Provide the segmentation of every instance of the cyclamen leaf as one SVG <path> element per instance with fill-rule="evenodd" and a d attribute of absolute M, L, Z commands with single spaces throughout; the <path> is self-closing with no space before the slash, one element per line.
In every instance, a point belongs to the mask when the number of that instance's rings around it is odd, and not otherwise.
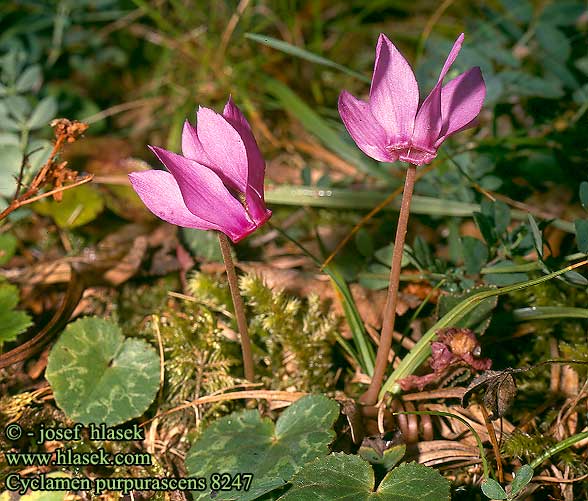
<path fill-rule="evenodd" d="M 513 497 L 519 493 L 532 479 L 534 471 L 531 465 L 525 464 L 517 471 L 515 476 L 511 485 L 511 497 Z"/>
<path fill-rule="evenodd" d="M 212 423 L 193 444 L 186 458 L 186 467 L 190 475 L 198 477 L 205 476 L 220 469 L 225 473 L 250 473 L 254 476 L 248 492 L 231 491 L 216 492 L 216 500 L 225 500 L 252 501 L 278 488 L 285 486 L 299 467 L 318 457 L 325 456 L 329 453 L 328 444 L 336 437 L 332 427 L 339 414 L 339 407 L 337 403 L 321 395 L 310 395 L 300 399 L 285 410 L 274 425 L 269 419 L 262 419 L 257 410 L 248 410 L 231 414 Z M 193 493 L 194 499 L 202 501 L 211 499 L 211 491 Z"/>
<path fill-rule="evenodd" d="M 314 501 L 318 499 L 336 499 L 340 501 L 366 501 L 388 499 L 403 501 L 436 501 L 449 500 L 450 483 L 435 470 L 416 463 L 405 463 L 389 472 L 374 492 L 375 477 L 371 466 L 359 456 L 336 453 L 304 465 L 292 481 L 293 486 L 279 501 Z"/>
<path fill-rule="evenodd" d="M 119 326 L 108 320 L 95 317 L 86 317 L 71 323 L 62 334 L 50 353 L 46 371 L 46 378 L 50 382 L 57 403 L 71 420 L 85 423 L 104 423 L 108 426 L 117 425 L 143 414 L 153 401 L 159 387 L 159 356 L 153 347 L 143 340 L 124 337 Z"/>
<path fill-rule="evenodd" d="M 482 491 L 488 498 L 493 499 L 500 500 L 507 499 L 507 495 L 503 488 L 502 488 L 498 482 L 492 479 L 487 479 L 482 483 L 481 487 Z"/>

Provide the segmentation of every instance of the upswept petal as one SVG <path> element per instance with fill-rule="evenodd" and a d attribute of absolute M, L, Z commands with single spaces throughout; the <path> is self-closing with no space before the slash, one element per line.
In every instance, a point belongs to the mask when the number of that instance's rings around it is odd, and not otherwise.
<path fill-rule="evenodd" d="M 448 56 L 440 73 L 437 83 L 420 107 L 415 120 L 414 131 L 412 141 L 415 145 L 430 149 L 434 147 L 435 143 L 440 135 L 443 123 L 443 117 L 441 105 L 442 82 L 459 53 L 464 39 L 464 34 L 462 33 L 455 42 Z"/>
<path fill-rule="evenodd" d="M 244 208 L 236 198 L 232 195 L 216 173 L 210 169 L 182 156 L 157 147 L 149 146 L 174 177 L 178 185 L 187 208 L 190 212 L 208 222 L 216 225 L 235 242 L 255 229 L 255 225 L 248 219 Z"/>
<path fill-rule="evenodd" d="M 419 94 L 418 85 L 414 74 L 408 62 L 385 35 L 380 34 L 376 51 L 376 58 L 370 91 L 369 104 L 372 114 L 388 134 L 387 140 L 392 143 L 398 143 L 407 142 L 411 137 L 419 102 Z"/>
<path fill-rule="evenodd" d="M 239 134 L 244 144 L 248 161 L 248 174 L 245 194 L 248 208 L 254 220 L 262 219 L 266 217 L 266 211 L 264 201 L 264 184 L 265 162 L 254 137 L 248 122 L 243 114 L 233 101 L 230 95 L 223 111 L 223 116 L 229 123 Z"/>
<path fill-rule="evenodd" d="M 129 173 L 129 178 L 133 188 L 150 211 L 158 217 L 174 225 L 205 230 L 210 229 L 221 230 L 219 226 L 203 219 L 190 212 L 186 206 L 179 187 L 175 179 L 169 172 L 161 170 L 150 170 L 146 171 Z"/>
<path fill-rule="evenodd" d="M 228 186 L 242 193 L 246 191 L 248 175 L 248 166 L 246 149 L 242 138 L 232 125 L 221 115 L 208 108 L 199 107 L 197 114 L 197 135 L 206 154 L 212 163 L 211 167 Z"/>
<path fill-rule="evenodd" d="M 198 137 L 196 128 L 191 125 L 188 120 L 185 120 L 182 132 L 182 153 L 185 157 L 196 161 L 201 164 L 209 166 L 211 162 L 207 156 Z"/>
<path fill-rule="evenodd" d="M 475 67 L 463 73 L 443 86 L 441 93 L 441 111 L 443 118 L 443 123 L 440 135 L 437 141 L 437 145 L 441 144 L 448 136 L 467 127 L 477 116 L 480 112 L 486 95 L 486 89 L 483 77 L 479 67 Z"/>
<path fill-rule="evenodd" d="M 338 104 L 339 113 L 349 133 L 356 143 L 359 148 L 367 155 L 376 160 L 383 162 L 392 162 L 398 158 L 386 148 L 388 144 L 386 132 L 372 114 L 369 104 L 364 101 L 358 99 L 346 91 L 342 91 L 339 97 Z"/>

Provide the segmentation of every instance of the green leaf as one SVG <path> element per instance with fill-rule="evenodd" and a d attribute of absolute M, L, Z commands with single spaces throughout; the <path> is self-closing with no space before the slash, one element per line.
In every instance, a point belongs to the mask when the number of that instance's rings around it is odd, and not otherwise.
<path fill-rule="evenodd" d="M 496 234 L 492 218 L 487 215 L 480 212 L 474 212 L 473 216 L 475 222 L 479 229 L 482 236 L 488 245 L 493 245 L 496 241 Z"/>
<path fill-rule="evenodd" d="M 210 231 L 204 231 L 191 228 L 180 228 L 180 234 L 183 242 L 193 257 L 205 261 L 222 262 L 222 255 L 220 249 L 218 238 L 216 232 Z"/>
<path fill-rule="evenodd" d="M 355 237 L 355 244 L 358 250 L 362 256 L 370 258 L 374 253 L 374 246 L 373 239 L 369 232 L 364 228 L 360 228 Z"/>
<path fill-rule="evenodd" d="M 0 266 L 5 264 L 14 256 L 16 249 L 18 241 L 16 237 L 9 233 L 0 234 Z"/>
<path fill-rule="evenodd" d="M 42 76 L 41 67 L 38 65 L 32 65 L 27 68 L 19 77 L 16 82 L 16 89 L 18 92 L 25 93 L 31 91 L 36 88 L 40 86 L 42 80 Z"/>
<path fill-rule="evenodd" d="M 450 483 L 435 470 L 416 463 L 405 463 L 394 469 L 386 475 L 376 490 L 374 473 L 370 465 L 359 456 L 336 453 L 304 465 L 292 480 L 293 486 L 279 501 L 306 501 L 327 500 L 350 501 L 388 500 L 407 501 L 441 501 L 450 499 Z"/>
<path fill-rule="evenodd" d="M 576 239 L 579 251 L 583 253 L 588 253 L 588 220 L 584 219 L 578 219 L 574 222 L 576 230 Z"/>
<path fill-rule="evenodd" d="M 389 273 L 394 248 L 394 244 L 391 243 L 375 251 L 374 256 L 378 261 L 387 267 L 387 273 Z M 401 268 L 405 267 L 411 263 L 411 258 L 407 252 L 408 247 L 406 244 L 403 250 L 403 256 L 401 262 Z"/>
<path fill-rule="evenodd" d="M 575 24 L 583 13 L 586 12 L 586 7 L 585 2 L 574 0 L 560 0 L 549 3 L 541 13 L 540 20 L 545 23 L 549 23 L 554 25 L 563 26 Z"/>
<path fill-rule="evenodd" d="M 496 306 L 498 300 L 496 296 L 492 296 L 483 300 L 470 312 L 451 325 L 453 327 L 464 328 L 468 328 L 472 330 L 477 334 L 481 334 L 488 328 L 491 318 L 492 312 Z M 475 295 L 486 290 L 491 290 L 491 287 L 480 287 L 468 290 L 461 294 L 444 295 L 440 296 L 437 308 L 437 312 L 438 318 L 442 318 L 458 305 Z"/>
<path fill-rule="evenodd" d="M 533 5 L 526 0 L 500 0 L 500 2 L 509 17 L 511 16 L 521 23 L 528 23 L 532 19 L 533 13 Z"/>
<path fill-rule="evenodd" d="M 528 213 L 528 220 L 531 232 L 533 238 L 534 246 L 540 258 L 543 258 L 543 241 L 542 234 L 537 223 L 532 215 Z"/>
<path fill-rule="evenodd" d="M 567 36 L 552 24 L 548 22 L 540 22 L 536 28 L 535 33 L 540 46 L 549 54 L 560 61 L 565 61 L 569 58 L 571 51 L 571 45 Z"/>
<path fill-rule="evenodd" d="M 26 122 L 27 117 L 30 112 L 30 106 L 27 100 L 21 96 L 9 96 L 4 99 L 4 103 L 6 107 L 10 114 L 22 124 Z"/>
<path fill-rule="evenodd" d="M 339 407 L 337 403 L 321 395 L 309 395 L 298 400 L 285 410 L 274 425 L 269 419 L 262 419 L 257 410 L 247 410 L 231 414 L 213 422 L 192 445 L 186 457 L 186 467 L 190 476 L 207 477 L 212 473 L 220 470 L 224 473 L 252 473 L 254 475 L 249 492 L 219 492 L 215 499 L 247 501 L 253 500 L 277 488 L 285 486 L 295 472 L 304 464 L 318 457 L 325 456 L 329 453 L 328 445 L 336 437 L 332 427 L 339 414 Z M 193 492 L 194 499 L 203 501 L 211 499 L 211 492 Z"/>
<path fill-rule="evenodd" d="M 63 192 L 63 197 L 61 202 L 50 200 L 46 198 L 34 204 L 34 210 L 43 215 L 51 216 L 60 228 L 74 228 L 86 224 L 95 219 L 104 207 L 103 197 L 94 189 L 90 186 L 86 185 L 82 185 Z"/>
<path fill-rule="evenodd" d="M 50 120 L 54 118 L 57 112 L 57 100 L 52 96 L 46 97 L 38 103 L 30 117 L 27 124 L 30 129 L 36 129 L 49 125 Z"/>
<path fill-rule="evenodd" d="M 514 497 L 531 481 L 534 472 L 533 468 L 529 464 L 525 464 L 517 471 L 515 476 L 511 485 L 511 490 L 510 497 Z"/>
<path fill-rule="evenodd" d="M 361 457 L 370 463 L 376 465 L 381 465 L 386 471 L 390 471 L 395 466 L 399 463 L 406 453 L 406 444 L 399 444 L 383 451 L 383 455 L 373 448 L 368 446 L 363 446 L 359 448 L 358 453 Z"/>
<path fill-rule="evenodd" d="M 17 287 L 13 285 L 4 283 L 0 285 L 0 348 L 4 342 L 13 340 L 24 331 L 32 324 L 30 316 L 25 311 L 14 311 L 19 301 L 19 291 Z"/>
<path fill-rule="evenodd" d="M 494 220 L 496 233 L 500 235 L 506 231 L 511 221 L 511 215 L 510 208 L 504 203 L 500 201 L 496 201 L 493 205 L 494 213 Z"/>
<path fill-rule="evenodd" d="M 16 177 L 20 169 L 23 156 L 18 146 L 10 144 L 0 145 L 0 196 L 10 198 L 14 195 L 16 188 Z"/>
<path fill-rule="evenodd" d="M 52 387 L 57 404 L 71 420 L 84 423 L 104 423 L 108 426 L 117 425 L 142 415 L 153 401 L 158 390 L 160 382 L 160 361 L 156 350 L 144 340 L 124 337 L 119 326 L 109 320 L 93 317 L 86 317 L 69 324 L 51 351 L 48 360 L 46 376 Z"/>
<path fill-rule="evenodd" d="M 285 53 L 314 63 L 333 68 L 353 76 L 366 83 L 370 83 L 371 79 L 365 76 L 331 60 L 313 53 L 305 49 L 298 47 L 286 42 L 269 36 L 250 33 L 246 33 L 244 37 L 278 50 Z"/>
<path fill-rule="evenodd" d="M 462 250 L 465 268 L 467 274 L 474 275 L 479 273 L 483 265 L 486 264 L 488 257 L 488 248 L 483 242 L 476 238 L 468 236 L 461 237 Z"/>
<path fill-rule="evenodd" d="M 507 494 L 498 482 L 490 478 L 481 483 L 481 488 L 483 493 L 489 498 L 495 500 L 502 500 L 507 499 Z"/>
<path fill-rule="evenodd" d="M 579 189 L 579 196 L 582 207 L 586 210 L 588 210 L 588 182 L 584 181 L 583 180 L 580 184 Z"/>
<path fill-rule="evenodd" d="M 496 75 L 511 93 L 525 97 L 541 97 L 549 99 L 554 99 L 562 97 L 564 93 L 560 82 L 555 80 L 550 80 L 519 71 L 505 71 Z"/>

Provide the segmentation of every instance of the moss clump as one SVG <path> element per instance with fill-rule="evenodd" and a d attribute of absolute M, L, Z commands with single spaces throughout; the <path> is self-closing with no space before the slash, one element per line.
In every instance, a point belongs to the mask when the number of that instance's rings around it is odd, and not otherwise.
<path fill-rule="evenodd" d="M 305 299 L 296 298 L 281 291 L 275 292 L 265 285 L 262 279 L 254 275 L 244 275 L 240 281 L 241 292 L 249 310 L 248 315 L 250 332 L 254 345 L 254 353 L 258 373 L 262 375 L 267 387 L 275 389 L 286 389 L 291 388 L 301 391 L 326 391 L 333 386 L 335 380 L 334 365 L 332 359 L 335 334 L 339 321 L 335 314 L 326 311 L 318 296 L 312 295 Z M 189 287 L 192 293 L 197 299 L 206 303 L 219 314 L 229 315 L 235 329 L 232 307 L 227 284 L 198 272 L 190 280 Z"/>

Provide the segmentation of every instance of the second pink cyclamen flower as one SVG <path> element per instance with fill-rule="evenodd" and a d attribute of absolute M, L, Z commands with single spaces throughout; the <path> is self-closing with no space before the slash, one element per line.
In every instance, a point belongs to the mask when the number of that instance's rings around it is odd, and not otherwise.
<path fill-rule="evenodd" d="M 376 50 L 376 59 L 368 101 L 359 100 L 344 90 L 339 97 L 339 112 L 348 131 L 360 149 L 369 156 L 381 162 L 394 162 L 399 160 L 418 165 L 427 164 L 434 159 L 441 144 L 448 136 L 470 126 L 481 110 L 485 96 L 486 88 L 479 67 L 464 72 L 443 86 L 443 81 L 460 50 L 464 37 L 463 33 L 458 37 L 443 66 L 436 85 L 420 106 L 418 85 L 414 74 L 408 62 L 386 36 L 381 33 Z"/>
<path fill-rule="evenodd" d="M 257 145 L 249 124 L 230 97 L 221 115 L 208 108 L 200 107 L 197 113 L 197 126 L 193 127 L 187 120 L 184 125 L 182 136 L 182 156 L 155 146 L 149 147 L 169 171 L 153 170 L 130 173 L 129 178 L 134 189 L 150 211 L 163 220 L 179 226 L 207 230 L 211 229 L 223 232 L 234 242 L 241 240 L 267 221 L 271 215 L 264 202 L 264 181 L 265 163 Z"/>

